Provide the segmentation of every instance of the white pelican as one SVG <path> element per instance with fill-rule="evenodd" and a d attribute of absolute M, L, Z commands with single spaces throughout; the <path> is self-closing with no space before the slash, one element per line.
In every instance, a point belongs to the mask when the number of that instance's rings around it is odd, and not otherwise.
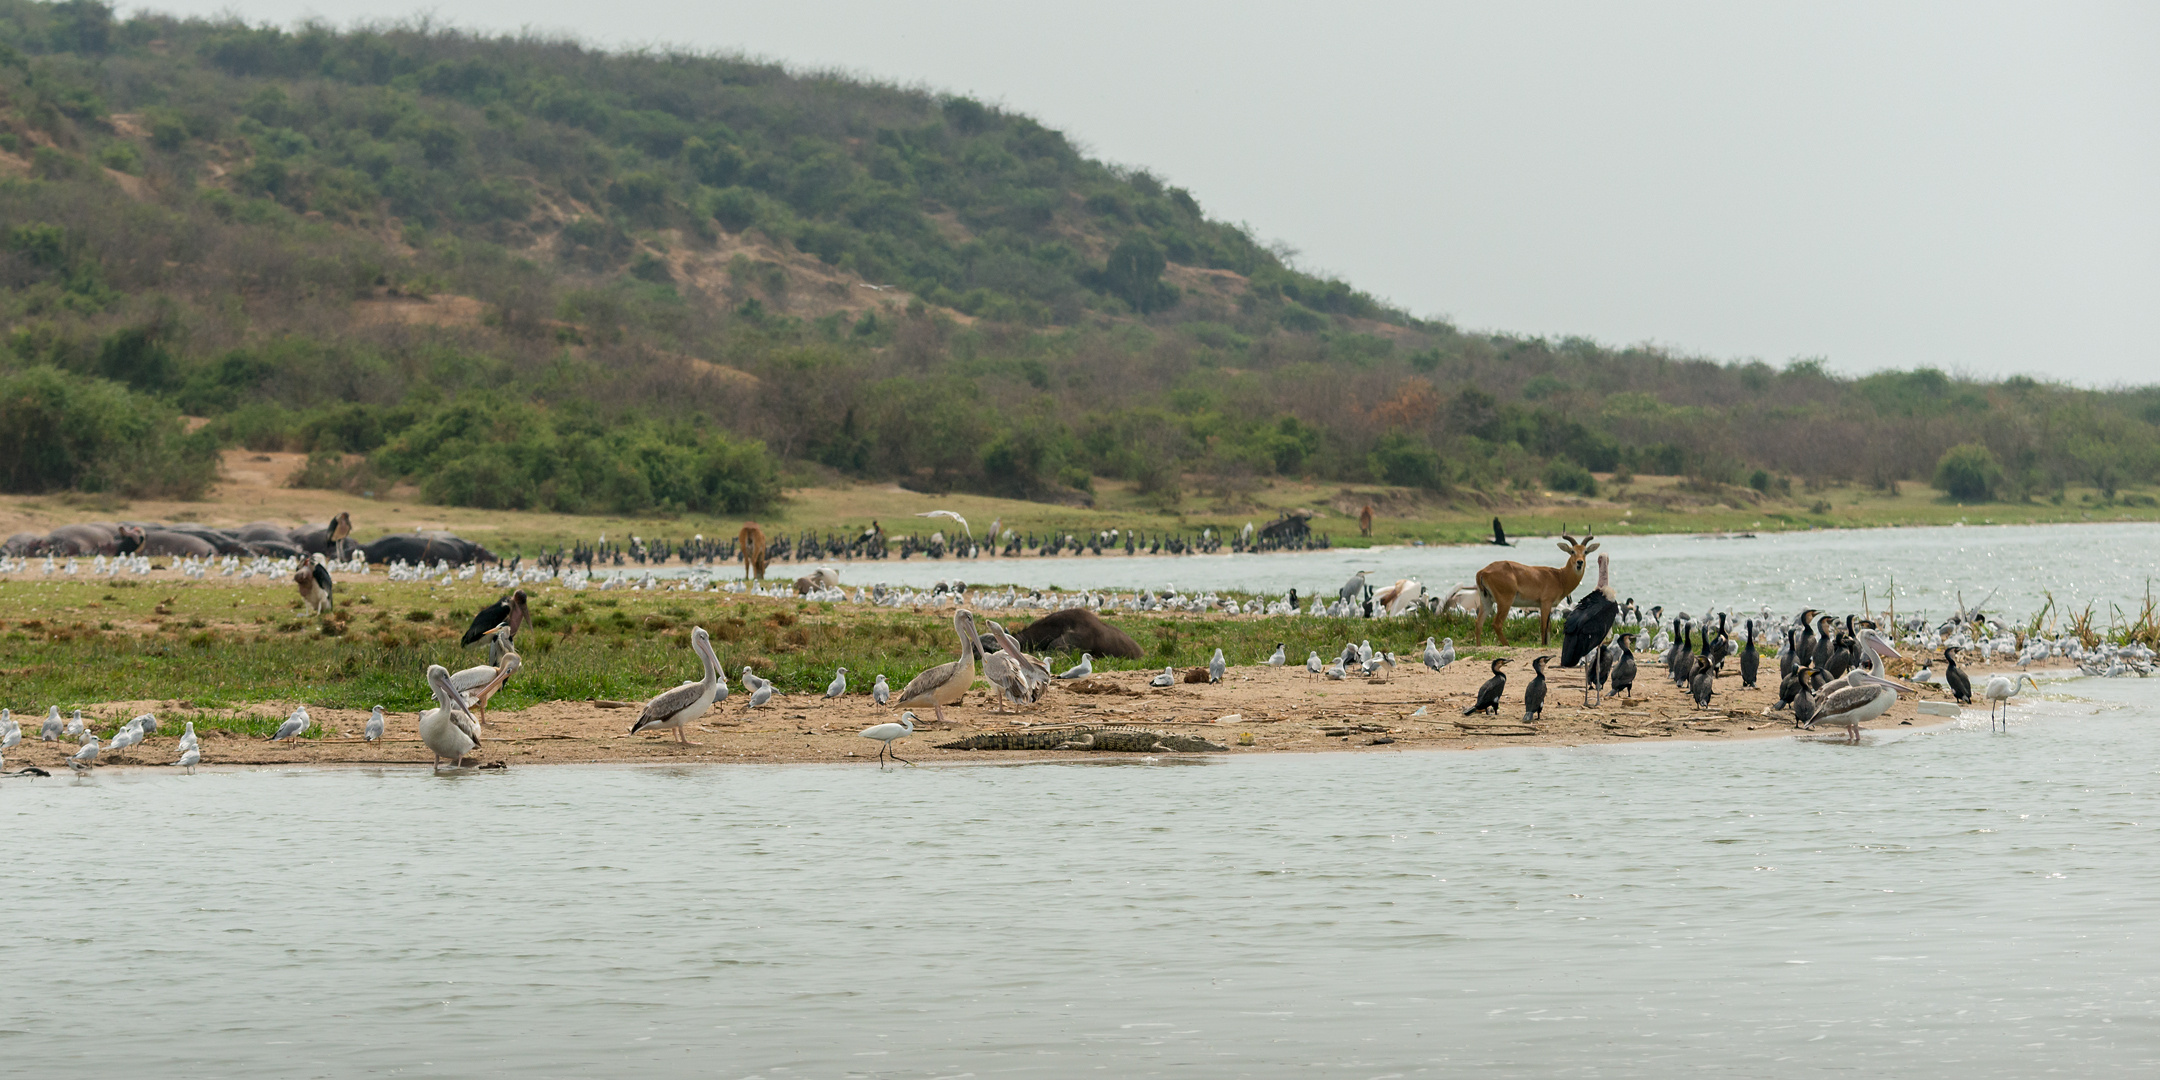
<path fill-rule="evenodd" d="M 477 710 L 476 719 L 484 721 L 490 700 L 504 687 L 511 676 L 521 669 L 522 661 L 518 653 L 511 651 L 501 655 L 499 666 L 480 666 L 464 669 L 451 675 L 452 686 L 459 692 L 464 703 L 469 710 Z"/>
<path fill-rule="evenodd" d="M 914 763 L 899 758 L 892 750 L 892 745 L 895 740 L 914 734 L 916 718 L 912 711 L 904 711 L 901 720 L 872 726 L 859 732 L 859 736 L 883 742 L 880 753 L 880 768 L 884 768 L 884 758 L 889 754 L 895 760 L 910 765 Z"/>
<path fill-rule="evenodd" d="M 1900 689 L 1915 689 L 1906 684 L 1856 668 L 1845 677 L 1846 684 L 1832 691 L 1827 685 L 1807 726 L 1811 729 L 1817 725 L 1842 726 L 1848 730 L 1848 743 L 1860 742 L 1860 724 L 1882 715 L 1894 704 Z"/>
<path fill-rule="evenodd" d="M 1090 653 L 1084 651 L 1079 662 L 1056 677 L 1060 679 L 1071 679 L 1084 678 L 1092 675 L 1092 658 Z"/>
<path fill-rule="evenodd" d="M 271 742 L 298 739 L 311 726 L 312 720 L 304 705 L 299 705 L 289 716 L 272 737 Z"/>
<path fill-rule="evenodd" d="M 939 722 L 945 721 L 941 710 L 945 704 L 958 704 L 975 678 L 975 660 L 980 648 L 972 611 L 959 607 L 954 616 L 954 627 L 960 643 L 959 659 L 929 669 L 921 673 L 902 690 L 897 703 L 904 708 L 908 706 L 931 705 Z"/>
<path fill-rule="evenodd" d="M 692 632 L 691 645 L 702 661 L 704 674 L 700 681 L 687 681 L 657 696 L 646 704 L 630 730 L 632 734 L 648 729 L 675 729 L 680 742 L 693 746 L 682 730 L 690 723 L 705 715 L 717 701 L 724 699 L 725 683 L 718 660 L 709 643 L 709 635 L 703 627 L 695 627 Z"/>
<path fill-rule="evenodd" d="M 379 741 L 383 737 L 385 728 L 385 718 L 383 706 L 378 705 L 373 708 L 363 736 L 364 741 L 371 742 Z M 189 730 L 192 736 L 192 723 Z"/>
<path fill-rule="evenodd" d="M 427 667 L 426 680 L 438 707 L 421 714 L 418 727 L 420 736 L 432 753 L 431 767 L 438 767 L 445 758 L 455 766 L 480 748 L 481 742 L 479 726 L 464 705 L 461 697 L 449 682 L 449 670 L 438 664 Z"/>
<path fill-rule="evenodd" d="M 2038 692 L 2039 687 L 2030 675 L 2020 674 L 2014 677 L 2004 674 L 1997 674 L 1990 678 L 1983 690 L 1983 696 L 1990 702 L 1991 718 L 1991 730 L 1993 730 L 1998 706 L 2000 707 L 2003 730 L 2007 732 L 2007 711 L 2008 701 L 2019 693 L 2023 686 L 2030 685 Z"/>

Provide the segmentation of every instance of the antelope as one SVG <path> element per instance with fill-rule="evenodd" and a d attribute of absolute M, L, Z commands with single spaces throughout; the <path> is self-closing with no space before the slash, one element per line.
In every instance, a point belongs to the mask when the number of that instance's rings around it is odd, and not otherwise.
<path fill-rule="evenodd" d="M 1557 545 L 1568 556 L 1559 567 L 1535 567 L 1508 560 L 1492 562 L 1476 574 L 1479 610 L 1474 624 L 1475 644 L 1481 644 L 1485 621 L 1489 616 L 1500 645 L 1507 645 L 1504 622 L 1512 607 L 1538 606 L 1541 622 L 1541 646 L 1549 645 L 1552 608 L 1560 600 L 1568 596 L 1583 578 L 1588 554 L 1598 548 L 1594 535 L 1578 540 L 1566 534 Z"/>
<path fill-rule="evenodd" d="M 745 573 L 744 580 L 748 581 L 754 572 L 758 580 L 765 579 L 768 560 L 766 535 L 756 522 L 752 521 L 745 524 L 739 532 L 739 556 L 743 564 Z"/>

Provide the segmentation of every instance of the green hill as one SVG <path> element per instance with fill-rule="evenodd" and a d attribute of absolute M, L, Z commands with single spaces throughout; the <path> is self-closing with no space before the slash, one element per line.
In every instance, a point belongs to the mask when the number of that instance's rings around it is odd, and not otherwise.
<path fill-rule="evenodd" d="M 1302 273 L 1163 178 L 1088 160 L 1057 130 L 973 100 L 718 57 L 597 51 L 572 42 L 411 26 L 285 30 L 147 15 L 117 22 L 102 3 L 0 3 L 0 488 L 185 495 L 209 482 L 218 445 L 315 451 L 305 482 L 362 489 L 410 478 L 439 503 L 577 511 L 757 511 L 785 481 L 845 475 L 1056 501 L 1084 502 L 1095 475 L 1133 480 L 1167 506 L 1200 488 L 1226 498 L 1282 475 L 1431 489 L 1591 488 L 1590 471 L 1683 474 L 1706 493 L 1749 483 L 1762 496 L 1814 480 L 1944 479 L 1970 497 L 2046 497 L 2068 484 L 2147 485 L 2160 464 L 2160 390 L 2095 392 L 2019 379 L 1990 384 L 1926 370 L 1843 379 L 1814 364 L 1721 363 L 1654 350 L 1471 332 L 1406 314 L 1342 282 Z"/>

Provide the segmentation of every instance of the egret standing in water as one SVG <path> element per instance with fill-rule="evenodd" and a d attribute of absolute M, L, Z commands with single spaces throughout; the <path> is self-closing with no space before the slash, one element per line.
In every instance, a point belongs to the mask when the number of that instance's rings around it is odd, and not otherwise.
<path fill-rule="evenodd" d="M 859 736 L 880 741 L 883 745 L 880 752 L 880 768 L 884 768 L 884 758 L 889 754 L 893 760 L 913 766 L 912 762 L 901 759 L 892 750 L 893 741 L 914 734 L 916 718 L 912 711 L 904 711 L 900 722 L 889 722 L 872 726 L 859 732 Z"/>
<path fill-rule="evenodd" d="M 2007 710 L 2009 700 L 2017 695 L 2024 686 L 2029 685 L 2036 691 L 2040 690 L 2037 683 L 2030 675 L 2020 674 L 2014 678 L 2008 675 L 1998 674 L 1990 678 L 1983 690 L 1983 696 L 1990 702 L 1991 718 L 1991 732 L 1994 728 L 1998 706 L 2000 708 L 2002 728 L 2007 733 Z"/>

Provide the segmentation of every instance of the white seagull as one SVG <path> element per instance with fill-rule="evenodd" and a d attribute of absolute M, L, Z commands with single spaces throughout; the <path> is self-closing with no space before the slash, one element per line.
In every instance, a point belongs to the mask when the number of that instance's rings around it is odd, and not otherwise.
<path fill-rule="evenodd" d="M 271 738 L 272 742 L 298 739 L 311 725 L 312 719 L 303 705 L 299 705 Z"/>
<path fill-rule="evenodd" d="M 960 524 L 967 533 L 968 537 L 972 540 L 972 534 L 966 519 L 956 512 L 948 510 L 934 510 L 926 512 L 917 513 L 915 516 L 928 518 L 933 517 L 941 517 L 948 518 Z"/>
<path fill-rule="evenodd" d="M 94 764 L 100 749 L 98 738 L 93 733 L 87 735 L 83 744 L 67 761 L 69 767 L 79 772 L 86 770 Z"/>
<path fill-rule="evenodd" d="M 1208 664 L 1209 678 L 1210 683 L 1220 683 L 1226 670 L 1226 662 L 1222 649 L 1216 648 Z"/>
<path fill-rule="evenodd" d="M 1091 654 L 1084 651 L 1079 662 L 1058 676 L 1059 679 L 1075 679 L 1091 676 L 1093 671 Z"/>
<path fill-rule="evenodd" d="M 1281 667 L 1286 664 L 1286 650 L 1285 643 L 1278 643 L 1277 647 L 1267 660 L 1267 666 Z"/>
<path fill-rule="evenodd" d="M 824 696 L 827 700 L 844 696 L 847 691 L 846 668 L 839 667 L 836 676 L 828 686 Z"/>
<path fill-rule="evenodd" d="M 1323 670 L 1323 662 L 1316 650 L 1310 650 L 1308 658 L 1305 665 L 1310 677 L 1320 675 Z"/>
<path fill-rule="evenodd" d="M 199 747 L 191 746 L 182 749 L 180 756 L 173 764 L 191 770 L 200 762 L 200 754 Z"/>
<path fill-rule="evenodd" d="M 377 705 L 373 707 L 370 718 L 366 726 L 363 736 L 364 741 L 373 742 L 380 740 L 384 736 L 385 724 L 384 706 Z"/>
<path fill-rule="evenodd" d="M 884 758 L 889 754 L 896 761 L 910 765 L 914 763 L 899 758 L 892 750 L 892 745 L 895 740 L 914 734 L 916 718 L 912 711 L 904 711 L 900 721 L 883 723 L 866 728 L 859 732 L 859 736 L 883 742 L 880 753 L 880 768 L 884 768 Z"/>
<path fill-rule="evenodd" d="M 1172 686 L 1175 682 L 1174 671 L 1174 665 L 1165 667 L 1164 671 L 1151 679 L 1150 687 L 1165 688 Z"/>
<path fill-rule="evenodd" d="M 889 704 L 891 692 L 885 674 L 879 673 L 876 678 L 872 691 L 873 701 L 881 708 Z"/>
<path fill-rule="evenodd" d="M 41 741 L 56 741 L 61 738 L 63 731 L 63 724 L 57 704 L 50 707 L 49 712 L 43 722 L 41 730 Z"/>
<path fill-rule="evenodd" d="M 193 721 L 187 721 L 182 735 L 178 744 L 178 748 L 183 751 L 199 747 L 199 741 L 194 729 Z"/>

